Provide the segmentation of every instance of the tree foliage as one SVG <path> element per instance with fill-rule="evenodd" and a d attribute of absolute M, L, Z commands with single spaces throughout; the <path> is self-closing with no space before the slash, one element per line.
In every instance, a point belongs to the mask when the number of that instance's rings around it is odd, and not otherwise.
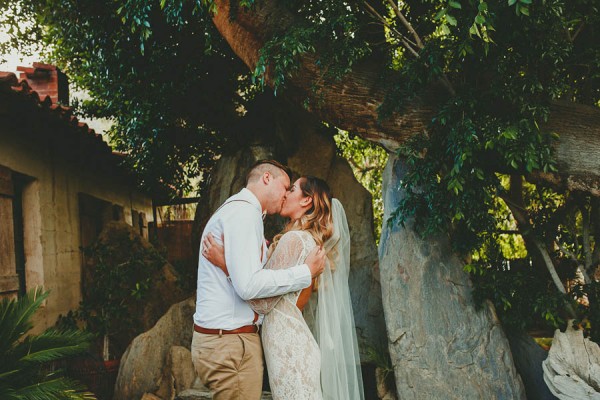
<path fill-rule="evenodd" d="M 382 177 L 383 169 L 388 159 L 388 155 L 386 151 L 378 146 L 357 136 L 351 137 L 346 131 L 339 131 L 334 138 L 340 155 L 347 159 L 358 181 L 368 190 L 372 197 L 374 228 L 374 233 L 377 244 L 381 235 L 381 230 L 383 223 L 383 218 Z"/>

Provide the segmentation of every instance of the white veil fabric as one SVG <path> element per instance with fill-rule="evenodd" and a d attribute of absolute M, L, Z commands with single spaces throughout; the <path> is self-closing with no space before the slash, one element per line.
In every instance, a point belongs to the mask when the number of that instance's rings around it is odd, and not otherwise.
<path fill-rule="evenodd" d="M 364 394 L 359 353 L 348 281 L 350 262 L 350 238 L 347 220 L 343 205 L 336 199 L 332 200 L 332 211 L 334 230 L 333 236 L 323 245 L 328 254 L 328 261 L 322 274 L 319 278 L 318 291 L 318 296 L 312 298 L 307 306 L 307 310 L 309 314 L 308 319 L 314 317 L 313 333 L 321 351 L 321 382 L 324 400 L 364 400 Z"/>

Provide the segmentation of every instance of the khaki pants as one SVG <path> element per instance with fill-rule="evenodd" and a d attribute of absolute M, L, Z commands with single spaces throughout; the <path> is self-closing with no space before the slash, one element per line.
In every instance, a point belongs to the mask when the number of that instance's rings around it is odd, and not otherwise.
<path fill-rule="evenodd" d="M 195 369 L 203 384 L 211 390 L 214 400 L 249 400 L 260 399 L 262 391 L 263 373 L 263 362 L 262 347 L 259 335 L 254 333 L 215 335 L 211 335 L 194 332 L 191 347 L 192 359 Z"/>

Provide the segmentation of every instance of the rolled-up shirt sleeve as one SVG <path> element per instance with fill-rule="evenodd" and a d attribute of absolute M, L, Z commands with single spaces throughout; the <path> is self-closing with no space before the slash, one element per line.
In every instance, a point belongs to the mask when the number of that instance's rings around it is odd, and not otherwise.
<path fill-rule="evenodd" d="M 261 255 L 262 251 L 263 235 L 261 214 L 249 206 L 240 207 L 240 211 L 223 221 L 223 238 L 225 253 L 225 260 L 233 286 L 240 298 L 247 300 L 280 295 L 308 287 L 311 283 L 311 274 L 308 266 L 304 264 L 281 270 L 267 270 L 262 268 Z"/>

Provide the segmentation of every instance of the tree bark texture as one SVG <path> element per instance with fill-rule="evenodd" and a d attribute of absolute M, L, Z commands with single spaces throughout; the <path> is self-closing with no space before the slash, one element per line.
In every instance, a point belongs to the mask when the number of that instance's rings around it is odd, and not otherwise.
<path fill-rule="evenodd" d="M 500 325 L 492 305 L 487 303 L 479 310 L 471 297 L 471 283 L 463 269 L 463 263 L 452 253 L 445 237 L 428 238 L 425 242 L 412 227 L 408 221 L 405 226 L 384 226 L 379 248 L 382 295 L 391 358 L 395 373 L 398 398 L 404 399 L 525 399 L 524 386 L 515 368 L 508 341 Z M 406 169 L 396 157 L 390 157 L 384 176 L 384 193 L 385 221 L 397 206 L 403 195 L 398 185 Z"/>
<path fill-rule="evenodd" d="M 321 119 L 343 129 L 353 132 L 393 150 L 414 135 L 425 131 L 437 107 L 436 102 L 448 95 L 440 88 L 432 88 L 426 96 L 414 100 L 402 111 L 382 121 L 378 119 L 378 109 L 385 97 L 385 83 L 381 78 L 382 66 L 378 63 L 362 62 L 339 82 L 323 82 L 322 72 L 315 62 L 316 55 L 306 54 L 299 58 L 299 67 L 292 77 L 286 80 L 286 97 L 302 105 L 308 100 L 308 109 Z M 535 178 L 543 182 L 569 189 L 586 190 L 600 197 L 600 108 L 572 103 L 558 102 L 552 105 L 550 121 L 541 129 L 558 133 L 560 138 L 556 145 L 556 155 L 559 167 L 559 174 L 536 174 Z M 260 49 L 275 33 L 283 31 L 293 24 L 295 17 L 275 0 L 266 0 L 258 3 L 250 10 L 239 7 L 234 18 L 230 18 L 229 0 L 216 0 L 217 12 L 213 19 L 215 26 L 237 55 L 252 69 L 256 68 Z M 271 83 L 272 78 L 267 70 L 267 82 Z"/>

